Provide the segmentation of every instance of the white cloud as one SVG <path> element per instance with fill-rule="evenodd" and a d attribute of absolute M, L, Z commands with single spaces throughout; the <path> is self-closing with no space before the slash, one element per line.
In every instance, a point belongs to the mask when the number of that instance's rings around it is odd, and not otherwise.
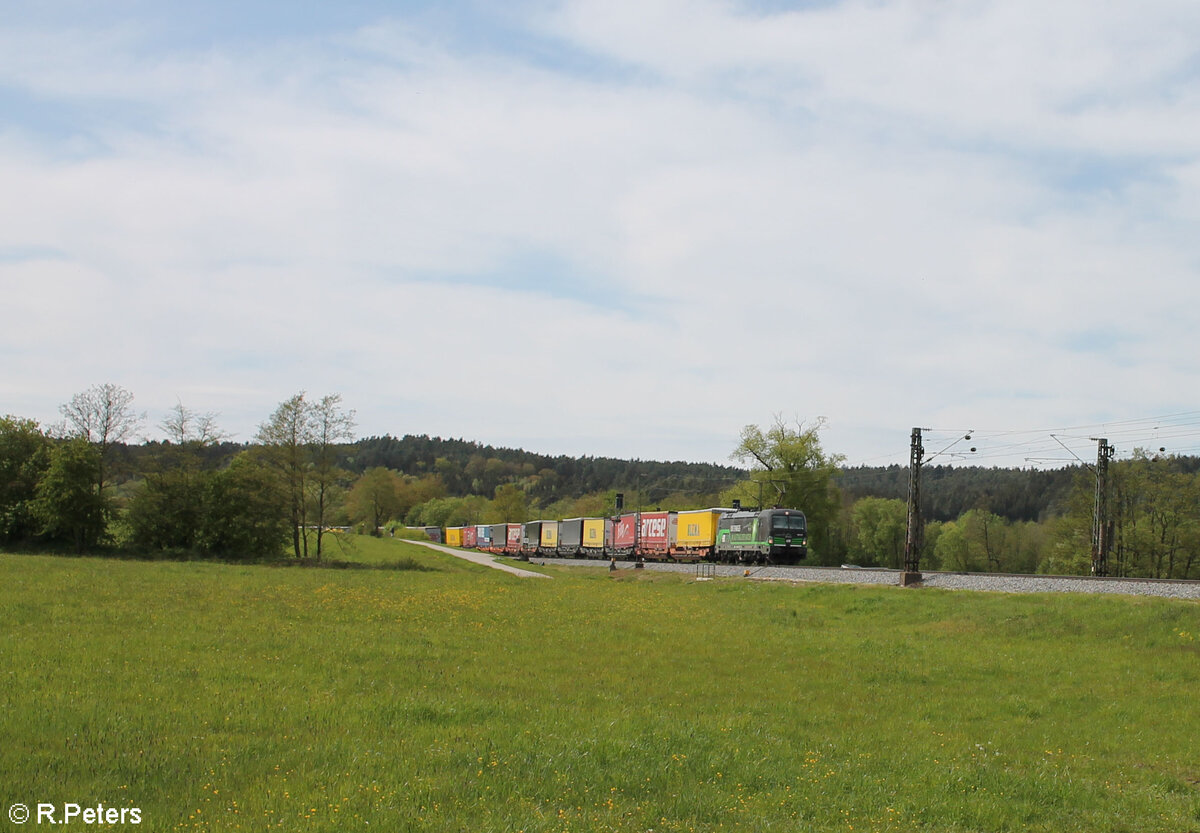
<path fill-rule="evenodd" d="M 134 389 L 141 406 L 165 412 L 179 397 L 191 408 L 221 411 L 242 439 L 291 392 L 341 392 L 366 433 L 428 432 L 566 453 L 724 460 L 742 423 L 767 421 L 774 412 L 830 416 L 830 435 L 854 461 L 890 442 L 903 462 L 910 426 L 948 420 L 1020 427 L 1176 409 L 1195 378 L 1197 168 L 1194 48 L 1200 17 L 1188 4 L 1152 3 L 1125 10 L 1084 4 L 849 2 L 770 16 L 722 2 L 597 3 L 579 1 L 528 17 L 523 37 L 550 50 L 499 40 L 467 52 L 420 21 L 377 20 L 328 36 L 158 53 L 136 19 L 103 30 L 10 28 L 0 39 L 0 82 L 22 95 L 15 117 L 0 132 L 0 273 L 21 320 L 0 343 L 23 358 L 5 385 L 10 407 L 44 420 L 75 390 L 110 379 Z"/>

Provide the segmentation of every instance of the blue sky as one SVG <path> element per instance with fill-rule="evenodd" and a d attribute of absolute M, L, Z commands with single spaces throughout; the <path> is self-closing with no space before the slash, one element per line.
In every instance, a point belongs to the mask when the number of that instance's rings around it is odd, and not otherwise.
<path fill-rule="evenodd" d="M 124 385 L 147 413 L 147 436 L 175 402 L 218 414 L 225 429 L 247 440 L 278 402 L 299 391 L 342 394 L 364 434 L 431 433 L 556 453 L 725 461 L 745 423 L 826 418 L 825 446 L 853 463 L 906 462 L 910 427 L 1030 433 L 1039 443 L 1058 427 L 1113 425 L 1198 410 L 1200 266 L 1200 6 L 1163 0 L 1137 4 L 998 2 L 729 2 L 550 0 L 510 3 L 0 3 L 0 271 L 9 321 L 0 336 L 2 410 L 52 423 L 71 394 L 102 381 Z M 1176 432 L 1171 451 L 1196 452 L 1200 443 Z M 1021 449 L 983 460 L 1022 465 Z"/>

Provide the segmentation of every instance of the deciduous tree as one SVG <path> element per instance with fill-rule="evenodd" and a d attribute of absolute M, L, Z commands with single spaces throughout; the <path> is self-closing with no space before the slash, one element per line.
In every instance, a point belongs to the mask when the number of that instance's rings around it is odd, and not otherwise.
<path fill-rule="evenodd" d="M 34 508 L 38 484 L 50 462 L 51 442 L 35 421 L 11 416 L 0 417 L 0 542 L 12 543 L 30 539 L 36 534 L 38 526 Z"/>
<path fill-rule="evenodd" d="M 959 523 L 973 556 L 973 562 L 980 569 L 992 572 L 1002 572 L 1010 569 L 1010 564 L 1016 560 L 1009 540 L 1010 524 L 1004 519 L 992 512 L 976 508 L 965 513 L 959 518 Z"/>
<path fill-rule="evenodd" d="M 331 498 L 340 482 L 348 479 L 349 475 L 337 466 L 337 444 L 353 439 L 354 412 L 342 409 L 340 395 L 331 394 L 308 406 L 308 432 L 311 461 L 311 474 L 309 479 L 312 492 L 315 513 L 316 535 L 316 557 L 319 561 L 322 556 L 323 537 Z"/>
<path fill-rule="evenodd" d="M 66 421 L 68 435 L 80 437 L 97 446 L 100 452 L 96 462 L 95 480 L 98 491 L 102 493 L 106 484 L 106 468 L 112 444 L 125 442 L 134 436 L 143 423 L 145 415 L 136 413 L 133 407 L 133 394 L 118 385 L 108 383 L 94 386 L 73 396 L 71 400 L 59 408 Z"/>
<path fill-rule="evenodd" d="M 193 444 L 203 447 L 219 443 L 229 436 L 217 426 L 217 414 L 213 412 L 199 413 L 188 408 L 178 401 L 160 424 L 169 441 L 178 446 Z"/>
<path fill-rule="evenodd" d="M 374 535 L 379 535 L 382 525 L 387 521 L 400 515 L 403 483 L 399 475 L 392 471 L 383 467 L 375 467 L 367 470 L 355 483 L 347 496 L 347 509 L 352 522 L 361 523 L 369 527 Z"/>
<path fill-rule="evenodd" d="M 49 539 L 72 544 L 80 554 L 99 544 L 105 534 L 108 514 L 106 500 L 97 487 L 95 473 L 98 465 L 99 449 L 81 436 L 61 443 L 52 450 L 48 468 L 38 484 L 34 508 L 40 523 L 40 533 Z"/>
<path fill-rule="evenodd" d="M 907 527 L 907 508 L 905 502 L 897 499 L 875 498 L 863 498 L 855 503 L 851 512 L 854 537 L 851 548 L 851 555 L 857 563 L 878 564 L 895 568 L 901 568 Z"/>
<path fill-rule="evenodd" d="M 159 446 L 144 473 L 145 480 L 130 500 L 126 514 L 133 543 L 142 549 L 196 551 L 200 546 L 199 534 L 207 512 L 206 497 L 215 472 L 204 467 L 203 449 L 220 442 L 225 436 L 216 423 L 216 415 L 212 413 L 198 414 L 178 402 L 159 426 L 170 439 Z"/>
<path fill-rule="evenodd" d="M 527 497 L 524 491 L 515 484 L 504 484 L 496 488 L 494 498 L 485 515 L 485 521 L 492 523 L 520 523 L 529 519 L 529 513 Z"/>
<path fill-rule="evenodd" d="M 941 569 L 953 571 L 972 571 L 978 568 L 972 560 L 969 544 L 960 524 L 951 520 L 945 523 L 935 545 L 935 554 Z"/>
<path fill-rule="evenodd" d="M 1200 546 L 1200 521 L 1196 508 L 1200 503 L 1200 475 L 1186 467 L 1183 459 L 1135 450 L 1132 458 L 1112 464 L 1109 471 L 1111 484 L 1109 507 L 1113 534 L 1108 566 L 1110 576 L 1172 578 L 1194 578 Z M 1047 571 L 1085 573 L 1089 570 L 1094 504 L 1095 474 L 1087 470 L 1078 474 L 1066 515 L 1056 524 L 1054 540 L 1041 568 Z"/>
<path fill-rule="evenodd" d="M 224 558 L 239 559 L 271 558 L 280 555 L 289 535 L 288 496 L 280 487 L 279 478 L 256 462 L 251 454 L 244 453 L 237 456 L 228 468 L 215 474 L 207 483 L 205 500 L 206 510 L 199 534 L 200 545 L 205 552 Z"/>
<path fill-rule="evenodd" d="M 768 505 L 774 504 L 804 511 L 808 519 L 812 549 L 821 555 L 828 548 L 829 530 L 840 505 L 832 478 L 844 458 L 840 455 L 826 453 L 822 448 L 818 432 L 825 422 L 822 418 L 810 426 L 798 421 L 788 422 L 776 414 L 773 424 L 765 431 L 756 425 L 746 425 L 730 458 L 751 465 L 750 481 L 742 485 L 739 490 L 743 503 L 753 501 Z M 733 493 L 725 492 L 721 497 L 728 498 Z"/>
<path fill-rule="evenodd" d="M 262 445 L 262 456 L 265 463 L 276 476 L 280 490 L 286 497 L 292 534 L 294 556 L 298 558 L 307 557 L 308 549 L 305 531 L 307 523 L 307 508 L 309 423 L 307 403 L 303 391 L 281 403 L 267 420 L 261 425 L 256 438 Z"/>

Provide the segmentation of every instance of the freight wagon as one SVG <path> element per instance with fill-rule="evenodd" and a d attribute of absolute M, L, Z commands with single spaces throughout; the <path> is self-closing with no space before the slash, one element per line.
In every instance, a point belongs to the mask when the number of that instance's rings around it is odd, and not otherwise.
<path fill-rule="evenodd" d="M 491 536 L 492 528 L 490 525 L 476 525 L 475 529 L 476 543 L 475 545 L 477 549 L 488 551 L 492 550 L 492 540 Z"/>
<path fill-rule="evenodd" d="M 508 554 L 519 555 L 522 549 L 522 542 L 523 524 L 505 524 L 505 543 L 503 551 Z"/>
<path fill-rule="evenodd" d="M 489 552 L 496 553 L 500 553 L 504 552 L 507 539 L 507 524 L 493 524 L 487 526 L 486 545 L 480 547 Z"/>
<path fill-rule="evenodd" d="M 676 538 L 670 553 L 676 558 L 683 560 L 697 560 L 712 557 L 717 540 L 718 520 L 722 515 L 735 511 L 730 509 L 712 508 L 700 510 L 682 511 L 677 514 L 677 527 Z"/>
<path fill-rule="evenodd" d="M 558 545 L 558 521 L 544 520 L 526 522 L 522 527 L 520 552 L 523 557 L 536 554 L 556 556 Z"/>
<path fill-rule="evenodd" d="M 669 512 L 657 511 L 651 512 L 635 513 L 636 519 L 635 527 L 636 537 L 633 554 L 638 557 L 659 560 L 669 559 L 677 537 L 677 512 Z"/>
<path fill-rule="evenodd" d="M 603 557 L 606 542 L 612 522 L 602 518 L 576 518 L 560 521 L 558 528 L 558 555 L 566 557 Z"/>

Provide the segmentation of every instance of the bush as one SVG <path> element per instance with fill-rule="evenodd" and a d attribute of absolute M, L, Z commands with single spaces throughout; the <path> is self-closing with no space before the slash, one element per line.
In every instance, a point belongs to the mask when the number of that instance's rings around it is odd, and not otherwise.
<path fill-rule="evenodd" d="M 288 538 L 290 529 L 285 496 L 270 473 L 239 456 L 227 470 L 218 473 L 210 480 L 206 493 L 206 507 L 199 537 L 200 546 L 206 553 L 225 558 L 255 559 L 280 555 Z"/>

